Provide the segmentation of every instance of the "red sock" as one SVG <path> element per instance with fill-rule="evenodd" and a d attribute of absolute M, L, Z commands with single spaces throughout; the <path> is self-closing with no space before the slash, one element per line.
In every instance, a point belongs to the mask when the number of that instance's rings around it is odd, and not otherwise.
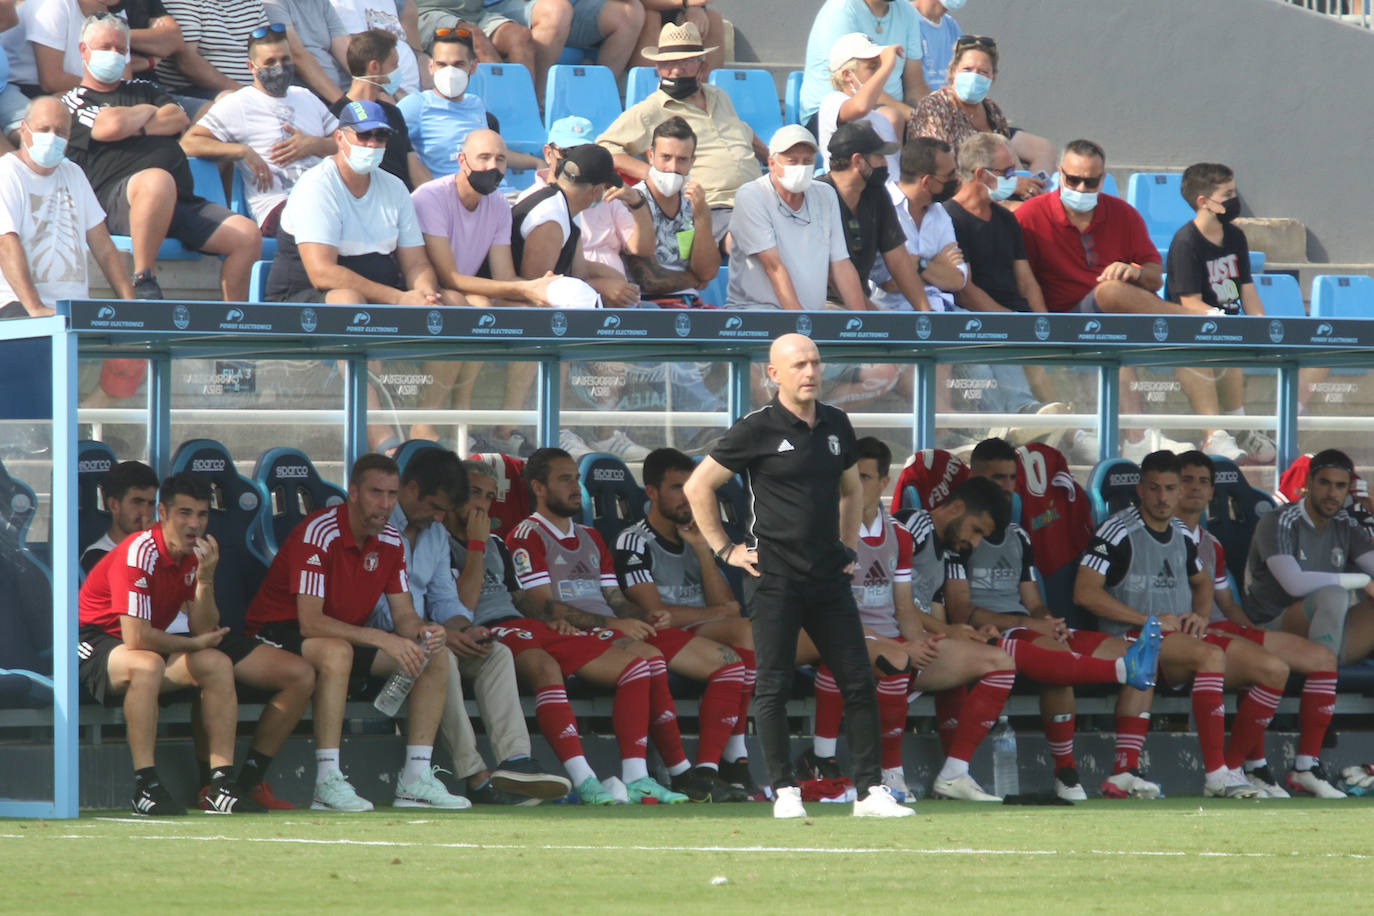
<path fill-rule="evenodd" d="M 627 665 L 618 678 L 612 713 L 612 722 L 622 760 L 646 757 L 647 736 L 650 708 L 650 669 L 645 660 L 637 658 Z"/>
<path fill-rule="evenodd" d="M 735 662 L 719 669 L 708 678 L 699 706 L 699 738 L 697 750 L 697 764 L 717 765 L 737 721 L 741 695 L 745 693 L 746 668 L 742 662 Z"/>
<path fill-rule="evenodd" d="M 738 718 L 732 731 L 732 737 L 746 735 L 749 709 L 756 680 L 756 657 L 754 651 L 738 647 L 734 647 L 746 668 L 744 674 L 744 681 Z"/>
<path fill-rule="evenodd" d="M 1150 714 L 1146 712 L 1139 715 L 1129 716 L 1116 715 L 1115 722 L 1116 731 L 1113 775 L 1130 770 L 1139 769 L 1139 758 L 1149 726 Z"/>
<path fill-rule="evenodd" d="M 907 700 L 910 673 L 879 678 L 877 686 L 877 696 L 880 720 L 881 766 L 885 769 L 902 768 L 901 745 L 906 723 L 908 704 Z"/>
<path fill-rule="evenodd" d="M 1015 680 L 1015 671 L 1010 669 L 991 672 L 971 686 L 962 708 L 958 725 L 947 756 L 957 760 L 968 761 L 978 745 L 999 716 Z"/>
<path fill-rule="evenodd" d="M 1258 684 L 1251 687 L 1240 702 L 1232 726 L 1231 737 L 1226 749 L 1225 760 L 1227 766 L 1233 768 L 1239 767 L 1252 756 L 1252 751 L 1263 746 L 1265 733 L 1282 695 L 1282 689 L 1275 690 Z"/>
<path fill-rule="evenodd" d="M 1193 712 L 1203 759 L 1204 773 L 1210 773 L 1227 765 L 1224 753 L 1225 735 L 1225 714 L 1223 702 L 1223 674 L 1219 672 L 1198 672 L 1194 677 L 1191 691 Z"/>
<path fill-rule="evenodd" d="M 671 769 L 687 762 L 678 726 L 674 702 L 671 696 L 667 675 L 667 665 L 662 656 L 646 659 L 650 671 L 649 688 L 649 732 L 666 766 Z"/>
<path fill-rule="evenodd" d="M 1300 736 L 1297 754 L 1318 757 L 1334 712 L 1334 701 L 1337 684 L 1337 672 L 1313 672 L 1306 677 L 1300 701 Z"/>
<path fill-rule="evenodd" d="M 937 724 L 937 732 L 943 753 L 948 756 L 956 734 L 963 704 L 968 692 L 967 686 L 960 686 L 946 690 L 934 693 Z"/>
<path fill-rule="evenodd" d="M 1074 749 L 1075 717 L 1073 713 L 1054 716 L 1043 716 L 1044 731 L 1050 752 L 1056 769 L 1075 766 Z"/>
<path fill-rule="evenodd" d="M 536 690 L 535 708 L 536 718 L 543 735 L 561 763 L 584 754 L 575 717 L 563 686 L 548 686 Z"/>
<path fill-rule="evenodd" d="M 814 733 L 816 737 L 826 739 L 838 739 L 843 711 L 843 698 L 828 667 L 823 664 L 817 667 L 814 683 L 815 689 L 815 720 Z"/>
<path fill-rule="evenodd" d="M 998 645 L 1014 659 L 1017 672 L 1041 684 L 1066 686 L 1101 683 L 1118 683 L 1115 659 L 1101 659 L 1072 652 L 1046 649 L 1027 641 L 1003 637 Z"/>

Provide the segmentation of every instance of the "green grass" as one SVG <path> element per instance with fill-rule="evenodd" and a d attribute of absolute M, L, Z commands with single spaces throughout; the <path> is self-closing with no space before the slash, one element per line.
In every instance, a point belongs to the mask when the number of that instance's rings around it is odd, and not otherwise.
<path fill-rule="evenodd" d="M 0 821 L 0 876 L 7 890 L 0 911 L 75 911 L 325 912 L 329 911 L 505 913 L 853 912 L 933 910 L 1023 912 L 1310 912 L 1363 910 L 1374 891 L 1369 803 L 1363 800 L 1214 801 L 1182 798 L 1151 802 L 1086 802 L 1070 808 L 1015 808 L 948 802 L 921 802 L 917 817 L 898 821 L 853 819 L 846 806 L 811 805 L 807 821 L 772 821 L 769 805 L 581 809 L 562 806 L 441 813 L 384 809 L 361 816 L 302 811 L 225 818 L 194 813 L 185 818 L 133 822 L 124 811 L 91 813 L 74 822 Z"/>

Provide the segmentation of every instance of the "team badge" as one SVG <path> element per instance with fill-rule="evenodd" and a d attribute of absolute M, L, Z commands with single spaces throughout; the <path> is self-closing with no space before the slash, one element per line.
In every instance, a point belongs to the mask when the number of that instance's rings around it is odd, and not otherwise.
<path fill-rule="evenodd" d="M 515 551 L 511 558 L 513 562 L 518 576 L 528 576 L 532 574 L 532 565 L 529 553 L 526 549 L 522 548 Z"/>
<path fill-rule="evenodd" d="M 188 570 L 184 576 L 184 584 L 189 587 L 193 584 L 195 577 L 195 570 Z"/>
<path fill-rule="evenodd" d="M 841 454 L 839 438 L 835 435 L 829 435 L 827 440 L 831 454 L 837 456 Z"/>
<path fill-rule="evenodd" d="M 371 573 L 377 570 L 379 566 L 379 556 L 377 552 L 373 551 L 365 555 L 362 563 L 364 571 Z"/>
<path fill-rule="evenodd" d="M 1332 548 L 1331 557 L 1331 561 L 1335 570 L 1342 570 L 1345 566 L 1345 552 L 1342 547 L 1337 546 Z"/>

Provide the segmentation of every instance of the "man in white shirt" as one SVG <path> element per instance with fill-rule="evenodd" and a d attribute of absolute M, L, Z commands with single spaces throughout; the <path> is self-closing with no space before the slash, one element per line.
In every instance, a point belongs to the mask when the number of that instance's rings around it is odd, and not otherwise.
<path fill-rule="evenodd" d="M 159 481 L 155 473 L 149 466 L 138 461 L 124 461 L 111 468 L 102 480 L 100 490 L 105 509 L 110 514 L 110 528 L 99 539 L 84 547 L 80 555 L 80 565 L 84 575 L 89 573 L 100 559 L 131 534 L 150 528 L 154 522 Z"/>
<path fill-rule="evenodd" d="M 90 297 L 86 252 L 88 247 L 114 291 L 122 298 L 133 299 L 133 289 L 104 223 L 105 215 L 82 169 L 64 158 L 72 117 L 60 100 L 46 95 L 31 101 L 19 130 L 20 148 L 0 159 L 0 285 L 0 318 L 53 315 L 53 305 L 60 299 Z"/>
<path fill-rule="evenodd" d="M 32 50 L 34 65 L 33 81 L 46 93 L 56 94 L 70 90 L 80 84 L 83 73 L 79 44 L 82 24 L 87 16 L 105 13 L 112 4 L 96 0 L 29 0 L 21 5 L 19 12 L 27 40 Z"/>
<path fill-rule="evenodd" d="M 302 174 L 338 149 L 332 135 L 338 123 L 312 91 L 292 85 L 296 67 L 282 26 L 272 26 L 260 37 L 250 38 L 248 45 L 249 67 L 253 74 L 253 84 L 219 98 L 197 124 L 193 125 L 180 140 L 186 155 L 234 162 L 243 175 L 248 206 L 264 237 L 275 237 L 288 194 Z"/>
<path fill-rule="evenodd" d="M 901 152 L 899 181 L 887 185 L 907 240 L 907 250 L 917 257 L 919 274 L 925 285 L 927 304 L 911 303 L 899 292 L 875 288 L 872 301 L 880 309 L 910 309 L 953 312 L 955 295 L 967 284 L 969 270 L 957 243 L 953 223 L 941 204 L 952 197 L 960 185 L 955 160 L 949 144 L 935 138 L 918 137 L 906 143 Z"/>

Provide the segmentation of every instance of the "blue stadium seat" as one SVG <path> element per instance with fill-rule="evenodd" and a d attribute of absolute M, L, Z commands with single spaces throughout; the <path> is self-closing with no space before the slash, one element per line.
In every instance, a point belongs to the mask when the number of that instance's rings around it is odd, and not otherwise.
<path fill-rule="evenodd" d="M 1245 582 L 1245 570 L 1251 537 L 1260 518 L 1275 509 L 1275 502 L 1271 495 L 1250 485 L 1237 464 L 1232 460 L 1213 455 L 1214 477 L 1214 496 L 1206 511 L 1205 522 L 1207 528 L 1220 542 L 1226 554 L 1227 566 L 1233 581 L 1238 584 Z"/>
<path fill-rule="evenodd" d="M 255 483 L 267 495 L 266 510 L 258 515 L 259 526 L 253 536 L 256 549 L 265 556 L 273 557 L 294 528 L 310 513 L 322 508 L 339 505 L 346 500 L 346 492 L 338 486 L 323 480 L 307 456 L 296 448 L 281 447 L 268 450 L 258 458 L 252 475 Z"/>
<path fill-rule="evenodd" d="M 272 263 L 271 259 L 255 261 L 251 269 L 248 302 L 253 303 L 264 303 L 268 277 Z"/>
<path fill-rule="evenodd" d="M 709 78 L 710 84 L 723 90 L 729 96 L 738 116 L 751 127 L 765 144 L 783 124 L 780 105 L 773 76 L 769 71 L 761 69 L 723 69 L 711 71 Z"/>
<path fill-rule="evenodd" d="M 787 124 L 800 124 L 800 96 L 804 75 L 803 71 L 790 71 L 785 84 L 784 103 L 784 119 Z"/>
<path fill-rule="evenodd" d="M 420 451 L 431 448 L 443 448 L 441 444 L 432 440 L 418 439 L 414 439 L 406 441 L 396 448 L 393 456 L 399 468 L 403 472 L 410 458 Z"/>
<path fill-rule="evenodd" d="M 1144 218 L 1151 240 L 1162 253 L 1166 252 L 1173 237 L 1180 227 L 1194 218 L 1195 212 L 1183 198 L 1180 191 L 1181 173 L 1159 173 L 1141 172 L 1131 175 L 1128 184 L 1126 199 Z"/>
<path fill-rule="evenodd" d="M 1311 299 L 1311 316 L 1327 318 L 1374 318 L 1374 278 L 1367 275 L 1319 275 L 1314 278 Z"/>
<path fill-rule="evenodd" d="M 560 64 L 550 68 L 545 95 L 545 125 L 549 126 L 561 118 L 571 115 L 582 116 L 592 122 L 594 134 L 599 135 L 623 112 L 621 100 L 614 76 L 608 68 L 599 65 L 573 66 Z"/>
<path fill-rule="evenodd" d="M 1274 317 L 1306 317 L 1306 310 L 1297 278 L 1288 274 L 1254 274 L 1253 280 L 1266 315 Z"/>
<path fill-rule="evenodd" d="M 212 202 L 228 207 L 230 202 L 226 195 L 218 163 L 213 161 L 196 157 L 187 157 L 193 179 L 193 190 L 195 194 Z M 181 243 L 171 238 L 166 238 L 158 249 L 157 260 L 198 260 L 203 256 L 200 252 L 184 248 Z M 111 238 L 118 250 L 132 252 L 132 240 L 130 236 L 112 234 Z"/>
<path fill-rule="evenodd" d="M 0 531 L 10 532 L 14 541 L 22 545 L 26 540 L 28 529 L 37 511 L 38 503 L 34 491 L 27 483 L 10 475 L 4 467 L 0 464 Z"/>
<path fill-rule="evenodd" d="M 499 119 L 501 134 L 509 149 L 535 156 L 541 156 L 547 132 L 541 119 L 533 82 L 528 69 L 520 64 L 479 63 L 476 73 L 477 93 L 491 113 Z"/>
<path fill-rule="evenodd" d="M 211 439 L 192 439 L 181 444 L 172 456 L 171 469 L 173 473 L 187 471 L 203 478 L 210 484 L 212 490 L 208 531 L 219 542 L 220 560 L 215 582 L 215 595 L 222 625 L 241 631 L 248 605 L 256 593 L 270 563 L 270 558 L 262 554 L 253 542 L 252 535 L 260 527 L 259 515 L 266 510 L 264 494 L 252 480 L 238 473 L 230 454 L 223 444 Z"/>
<path fill-rule="evenodd" d="M 533 185 L 535 170 L 520 170 L 508 169 L 500 187 L 503 192 L 519 193 Z"/>
<path fill-rule="evenodd" d="M 727 299 L 729 270 L 728 262 L 722 262 L 716 276 L 701 292 L 702 299 L 706 304 L 721 308 L 725 307 Z"/>
<path fill-rule="evenodd" d="M 582 524 L 595 528 L 609 546 L 613 546 L 616 538 L 624 528 L 644 518 L 645 492 L 637 483 L 625 463 L 615 455 L 594 452 L 583 456 L 578 462 L 578 471 L 582 488 L 582 514 L 579 520 Z"/>
<path fill-rule="evenodd" d="M 1137 487 L 1140 477 L 1139 467 L 1132 461 L 1118 457 L 1099 462 L 1092 470 L 1087 490 L 1092 507 L 1094 525 L 1099 525 L 1111 515 L 1138 502 Z"/>
<path fill-rule="evenodd" d="M 1263 271 L 1267 258 L 1266 252 L 1261 251 L 1249 250 L 1250 267 L 1252 275 L 1258 274 Z"/>
<path fill-rule="evenodd" d="M 657 89 L 659 80 L 656 68 L 648 66 L 631 67 L 627 74 L 624 103 L 627 110 L 634 105 L 646 98 Z"/>
<path fill-rule="evenodd" d="M 77 447 L 78 464 L 77 477 L 78 499 L 78 553 L 102 537 L 109 529 L 111 517 L 105 506 L 103 487 L 106 475 L 119 462 L 113 451 L 105 443 L 89 440 L 81 440 Z"/>
<path fill-rule="evenodd" d="M 26 543 L 27 530 L 37 508 L 34 492 L 27 484 L 13 477 L 0 464 L 0 557 L 0 593 L 6 597 L 0 604 L 0 705 L 36 707 L 52 703 L 52 584 L 50 570 Z"/>
<path fill-rule="evenodd" d="M 595 64 L 595 49 L 578 48 L 568 45 L 563 48 L 557 63 L 561 65 Z"/>

